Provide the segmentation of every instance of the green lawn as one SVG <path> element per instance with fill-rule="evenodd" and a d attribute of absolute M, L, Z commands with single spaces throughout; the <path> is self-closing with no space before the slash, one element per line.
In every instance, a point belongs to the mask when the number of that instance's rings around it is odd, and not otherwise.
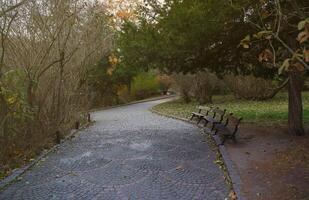
<path fill-rule="evenodd" d="M 255 101 L 239 100 L 235 99 L 232 95 L 216 96 L 213 99 L 214 104 L 211 106 L 217 106 L 223 109 L 227 109 L 228 112 L 233 113 L 237 116 L 244 118 L 244 122 L 250 122 L 273 123 L 287 123 L 288 109 L 288 98 L 287 93 L 281 93 L 272 99 L 267 101 Z M 185 118 L 189 118 L 191 112 L 197 110 L 198 103 L 194 102 L 186 104 L 179 100 L 169 102 L 158 105 L 153 108 L 153 110 L 170 115 Z M 303 92 L 304 118 L 304 120 L 307 124 L 309 121 L 309 92 Z"/>

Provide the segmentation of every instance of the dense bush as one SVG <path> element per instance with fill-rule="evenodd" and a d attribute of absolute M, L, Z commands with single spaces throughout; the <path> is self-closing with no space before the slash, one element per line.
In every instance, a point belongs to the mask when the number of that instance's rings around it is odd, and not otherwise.
<path fill-rule="evenodd" d="M 200 104 L 211 103 L 212 103 L 212 98 L 216 91 L 222 90 L 220 88 L 221 85 L 220 84 L 221 80 L 218 79 L 216 75 L 206 72 L 200 72 L 196 74 L 196 77 L 194 85 L 194 95 Z"/>
<path fill-rule="evenodd" d="M 264 100 L 271 99 L 278 91 L 278 83 L 277 81 L 262 79 L 264 78 L 258 78 L 251 75 L 252 76 L 236 76 L 231 75 L 223 77 L 225 82 L 227 87 L 229 87 L 234 94 L 236 98 L 239 98 L 249 100 Z"/>
<path fill-rule="evenodd" d="M 153 95 L 161 93 L 160 92 L 160 86 L 156 78 L 156 75 L 152 72 L 143 72 L 134 77 L 131 86 L 131 95 L 137 100 L 149 97 Z"/>
<path fill-rule="evenodd" d="M 194 95 L 193 90 L 193 85 L 195 81 L 195 76 L 191 74 L 186 74 L 179 73 L 181 74 L 174 74 L 172 77 L 174 81 L 174 86 L 173 84 L 174 89 L 178 92 L 182 100 L 187 103 L 191 102 L 192 99 Z"/>
<path fill-rule="evenodd" d="M 156 80 L 157 80 L 161 91 L 163 95 L 167 94 L 168 90 L 169 90 L 173 83 L 173 81 L 171 77 L 170 76 L 163 74 L 161 74 L 157 76 Z"/>
<path fill-rule="evenodd" d="M 216 92 L 221 91 L 223 90 L 222 81 L 218 79 L 215 75 L 208 72 L 199 72 L 195 74 L 178 74 L 173 76 L 173 78 L 175 82 L 175 86 L 182 99 L 186 102 L 190 102 L 193 98 L 199 101 L 200 104 L 211 103 L 212 101 L 212 97 Z"/>
<path fill-rule="evenodd" d="M 118 103 L 120 103 L 121 104 L 130 102 L 132 99 L 132 97 L 130 93 L 129 89 L 127 85 L 120 85 L 119 87 L 118 85 L 117 93 Z"/>
<path fill-rule="evenodd" d="M 109 61 L 108 56 L 106 56 L 102 58 L 101 57 L 100 61 L 90 68 L 88 76 L 88 81 L 89 87 L 91 91 L 91 107 L 96 107 L 114 105 L 118 103 L 117 93 L 118 91 L 118 81 L 114 74 L 108 73 L 110 68 L 110 64 Z"/>

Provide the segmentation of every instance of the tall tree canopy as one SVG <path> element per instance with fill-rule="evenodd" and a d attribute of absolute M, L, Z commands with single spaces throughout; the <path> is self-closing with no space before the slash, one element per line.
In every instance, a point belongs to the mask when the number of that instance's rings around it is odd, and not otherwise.
<path fill-rule="evenodd" d="M 227 73 L 242 74 L 251 74 L 266 78 L 290 78 L 290 124 L 299 124 L 290 128 L 291 132 L 303 134 L 302 121 L 302 114 L 300 90 L 301 86 L 300 81 L 308 61 L 308 19 L 308 1 L 302 0 L 262 0 L 258 1 L 246 0 L 225 1 L 221 0 L 185 0 L 179 1 L 167 0 L 163 3 L 152 0 L 147 0 L 145 5 L 139 7 L 136 21 L 125 21 L 120 34 L 118 55 L 126 66 L 134 67 L 157 68 L 168 73 L 175 72 L 182 72 L 186 73 L 207 70 L 216 73 L 219 77 Z M 300 37 L 297 28 L 299 22 L 302 26 L 302 31 Z M 292 70 L 296 77 L 291 77 Z M 301 44 L 296 39 L 298 35 Z M 293 108 L 297 107 L 296 112 Z"/>

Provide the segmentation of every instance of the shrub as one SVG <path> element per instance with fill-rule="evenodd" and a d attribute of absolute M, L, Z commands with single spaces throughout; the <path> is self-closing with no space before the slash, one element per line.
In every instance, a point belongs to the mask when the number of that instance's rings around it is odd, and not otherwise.
<path fill-rule="evenodd" d="M 193 87 L 192 83 L 194 82 L 195 76 L 191 74 L 184 74 L 180 73 L 178 74 L 174 74 L 172 77 L 174 81 L 174 86 L 173 86 L 178 93 L 179 93 L 182 100 L 186 103 L 192 102 L 191 101 L 194 95 L 193 94 Z"/>
<path fill-rule="evenodd" d="M 131 86 L 131 94 L 134 98 L 138 100 L 146 98 L 159 93 L 160 89 L 159 87 L 159 83 L 157 82 L 155 74 L 152 72 L 143 72 L 141 73 L 135 77 L 133 79 Z"/>
<path fill-rule="evenodd" d="M 175 81 L 177 91 L 179 92 L 181 97 L 186 103 L 191 102 L 192 98 L 196 98 L 198 100 L 200 104 L 211 103 L 212 101 L 212 97 L 217 90 L 221 90 L 222 84 L 220 84 L 220 81 L 215 75 L 208 72 L 199 72 L 195 74 L 179 74 L 172 76 Z"/>
<path fill-rule="evenodd" d="M 271 99 L 279 90 L 278 86 L 278 82 L 261 78 L 254 77 L 253 75 L 247 76 L 235 76 L 229 75 L 224 77 L 224 80 L 226 84 L 231 90 L 234 94 L 236 98 L 239 98 L 249 100 L 264 100 Z"/>
<path fill-rule="evenodd" d="M 194 86 L 194 95 L 200 104 L 212 103 L 212 97 L 215 93 L 215 91 L 219 90 L 220 85 L 220 81 L 217 77 L 217 76 L 211 73 L 207 72 L 200 72 L 196 74 L 196 79 Z"/>
<path fill-rule="evenodd" d="M 117 90 L 117 94 L 119 103 L 127 103 L 131 101 L 131 97 L 130 92 L 127 85 L 120 85 Z"/>
<path fill-rule="evenodd" d="M 172 78 L 169 76 L 164 74 L 162 75 L 158 75 L 156 79 L 157 79 L 161 92 L 165 95 L 166 95 L 171 86 L 173 82 Z"/>

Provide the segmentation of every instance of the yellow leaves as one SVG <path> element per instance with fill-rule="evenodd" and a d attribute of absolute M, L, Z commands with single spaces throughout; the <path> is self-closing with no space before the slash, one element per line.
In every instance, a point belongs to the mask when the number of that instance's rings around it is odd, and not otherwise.
<path fill-rule="evenodd" d="M 113 54 L 109 56 L 109 63 L 112 65 L 116 65 L 121 61 Z"/>
<path fill-rule="evenodd" d="M 247 49 L 250 48 L 249 44 L 245 44 L 247 43 L 243 44 L 243 48 Z"/>
<path fill-rule="evenodd" d="M 6 101 L 9 105 L 13 105 L 16 101 L 17 99 L 16 95 L 10 95 L 12 96 L 8 96 L 6 99 Z"/>
<path fill-rule="evenodd" d="M 269 40 L 273 38 L 272 37 L 273 32 L 271 31 L 263 30 L 265 31 L 261 31 L 253 35 L 253 38 L 258 39 L 258 40 L 265 39 Z M 239 46 L 241 46 L 246 49 L 250 48 L 250 44 L 252 39 L 250 35 L 248 35 L 240 42 Z"/>
<path fill-rule="evenodd" d="M 120 63 L 120 59 L 119 59 L 113 54 L 109 56 L 109 62 L 111 65 L 109 69 L 108 67 L 107 74 L 112 75 L 117 66 L 118 63 Z"/>
<path fill-rule="evenodd" d="M 108 75 L 112 75 L 114 70 L 115 70 L 115 69 L 111 67 L 111 68 L 108 69 L 107 72 Z"/>
<path fill-rule="evenodd" d="M 297 39 L 299 42 L 301 44 L 307 41 L 308 41 L 309 37 L 309 18 L 307 18 L 307 19 L 300 22 L 299 22 L 298 26 L 298 30 L 303 31 L 299 33 Z"/>
<path fill-rule="evenodd" d="M 120 10 L 122 11 L 118 11 L 116 14 L 116 16 L 122 19 L 126 20 L 135 19 L 136 17 L 134 12 L 127 10 Z"/>
<path fill-rule="evenodd" d="M 279 74 L 281 74 L 285 71 L 287 71 L 290 65 L 290 63 L 291 59 L 289 58 L 285 60 L 279 69 L 278 73 L 279 71 Z"/>
<path fill-rule="evenodd" d="M 309 18 L 308 18 L 304 20 L 300 22 L 299 22 L 298 26 L 298 30 L 302 31 L 298 34 L 297 40 L 298 40 L 300 44 L 302 44 L 309 41 Z M 305 48 L 303 50 L 303 54 L 298 57 L 302 57 L 304 61 L 308 63 L 309 61 L 309 50 Z M 298 64 L 294 67 L 299 71 L 301 71 L 305 70 L 303 65 L 302 64 Z"/>
<path fill-rule="evenodd" d="M 108 12 L 113 16 L 112 20 L 114 20 L 117 22 L 124 20 L 128 20 L 132 21 L 136 20 L 136 15 L 135 11 L 137 7 L 143 3 L 141 0 L 106 0 L 105 3 L 105 7 L 106 7 Z"/>
<path fill-rule="evenodd" d="M 242 40 L 241 41 L 238 47 L 242 46 L 242 47 L 246 49 L 250 48 L 250 45 L 251 37 L 252 36 L 248 35 Z"/>

